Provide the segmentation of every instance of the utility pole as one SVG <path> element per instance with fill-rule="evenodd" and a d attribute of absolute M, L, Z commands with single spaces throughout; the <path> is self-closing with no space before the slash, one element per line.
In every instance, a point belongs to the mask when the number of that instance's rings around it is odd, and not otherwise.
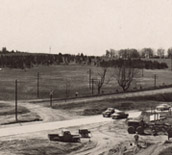
<path fill-rule="evenodd" d="M 37 98 L 39 98 L 39 71 L 37 74 Z"/>
<path fill-rule="evenodd" d="M 15 116 L 16 122 L 18 122 L 17 113 L 18 113 L 17 110 L 18 112 L 17 105 L 17 99 L 18 101 L 17 96 L 17 80 L 15 80 Z"/>
<path fill-rule="evenodd" d="M 92 96 L 94 93 L 94 79 L 91 80 L 92 86 Z"/>
<path fill-rule="evenodd" d="M 158 75 L 154 74 L 154 88 L 156 88 L 156 84 L 157 76 Z"/>
<path fill-rule="evenodd" d="M 89 87 L 91 90 L 91 69 L 89 69 Z"/>

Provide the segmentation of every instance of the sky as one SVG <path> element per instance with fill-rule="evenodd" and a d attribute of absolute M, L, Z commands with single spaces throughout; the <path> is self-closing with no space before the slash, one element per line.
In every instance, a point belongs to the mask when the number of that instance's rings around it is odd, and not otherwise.
<path fill-rule="evenodd" d="M 5 47 L 10 50 L 16 50 L 40 53 L 65 53 L 74 54 L 83 53 L 87 55 L 103 55 L 107 49 L 115 49 L 117 50 L 127 48 L 133 48 L 140 49 L 146 47 L 150 47 L 154 49 L 161 48 L 167 48 L 172 47 L 172 0 L 0 0 L 0 48 Z"/>

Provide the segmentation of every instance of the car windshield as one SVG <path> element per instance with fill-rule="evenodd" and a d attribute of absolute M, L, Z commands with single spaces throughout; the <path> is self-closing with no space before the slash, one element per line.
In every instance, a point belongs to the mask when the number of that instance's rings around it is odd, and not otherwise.
<path fill-rule="evenodd" d="M 124 112 L 120 111 L 116 113 L 120 114 L 124 114 Z"/>

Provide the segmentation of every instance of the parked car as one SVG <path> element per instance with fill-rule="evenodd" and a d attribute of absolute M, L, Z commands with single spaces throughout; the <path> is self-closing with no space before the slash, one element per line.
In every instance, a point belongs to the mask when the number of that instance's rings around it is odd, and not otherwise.
<path fill-rule="evenodd" d="M 115 111 L 115 109 L 113 108 L 108 108 L 107 110 L 102 113 L 103 117 L 111 117 L 111 116 Z"/>
<path fill-rule="evenodd" d="M 118 111 L 116 112 L 111 115 L 112 119 L 119 119 L 128 118 L 128 114 L 122 111 Z"/>
<path fill-rule="evenodd" d="M 171 107 L 170 105 L 166 104 L 162 104 L 158 106 L 157 105 L 156 110 L 161 111 L 169 110 Z"/>

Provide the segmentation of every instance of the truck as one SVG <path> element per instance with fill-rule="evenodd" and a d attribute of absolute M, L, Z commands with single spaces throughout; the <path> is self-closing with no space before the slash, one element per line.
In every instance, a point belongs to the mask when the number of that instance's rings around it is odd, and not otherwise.
<path fill-rule="evenodd" d="M 70 131 L 64 131 L 63 130 L 62 135 L 58 134 L 48 134 L 48 137 L 50 141 L 54 141 L 69 142 L 80 142 L 80 136 L 78 135 L 72 135 Z"/>

